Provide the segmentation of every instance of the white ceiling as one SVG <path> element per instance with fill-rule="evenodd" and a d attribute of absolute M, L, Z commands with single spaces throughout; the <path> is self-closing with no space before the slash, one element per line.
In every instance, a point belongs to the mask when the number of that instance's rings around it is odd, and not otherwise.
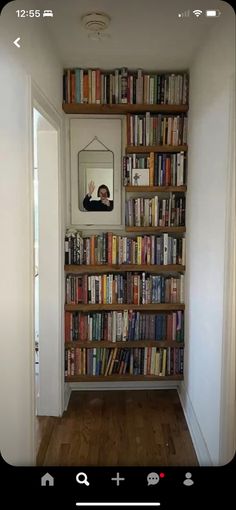
<path fill-rule="evenodd" d="M 54 9 L 54 18 L 45 18 L 41 20 L 49 30 L 63 67 L 99 67 L 103 69 L 108 69 L 125 66 L 131 69 L 142 68 L 148 70 L 169 70 L 188 69 L 199 46 L 203 44 L 208 33 L 214 25 L 220 24 L 225 12 L 232 9 L 228 3 L 218 0 L 60 0 L 31 0 L 31 9 L 34 2 L 36 8 Z M 88 34 L 81 24 L 80 17 L 90 11 L 99 11 L 106 12 L 111 18 L 111 23 L 107 31 L 111 37 L 100 41 L 93 41 L 88 38 Z M 219 18 L 206 18 L 205 9 L 218 9 L 222 12 Z M 198 18 L 191 12 L 195 9 L 203 9 L 203 14 Z M 178 14 L 190 9 L 190 17 L 179 18 Z"/>
<path fill-rule="evenodd" d="M 216 0 L 77 0 L 67 0 L 63 2 L 56 0 L 45 1 L 45 7 L 54 9 L 54 19 L 48 25 L 60 54 L 64 67 L 100 67 L 104 69 L 126 66 L 133 69 L 139 67 L 150 70 L 175 70 L 188 68 L 197 49 L 202 43 L 213 25 L 220 22 L 220 18 L 206 18 L 205 9 L 219 8 L 223 14 L 223 9 L 230 8 L 229 4 Z M 81 24 L 80 19 L 83 14 L 93 10 L 106 12 L 111 18 L 111 23 L 107 31 L 111 37 L 101 41 L 91 41 L 86 31 Z M 177 13 L 182 12 L 190 8 L 191 17 L 187 18 L 179 18 Z M 191 13 L 193 9 L 202 9 L 204 13 L 198 18 Z"/>

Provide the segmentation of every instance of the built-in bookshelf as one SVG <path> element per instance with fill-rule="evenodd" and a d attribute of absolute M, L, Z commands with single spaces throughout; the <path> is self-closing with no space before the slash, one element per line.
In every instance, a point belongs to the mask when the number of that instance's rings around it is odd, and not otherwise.
<path fill-rule="evenodd" d="M 184 316 L 185 310 L 184 293 L 185 253 L 185 197 L 187 189 L 187 149 L 188 73 L 151 73 L 140 70 L 130 71 L 125 68 L 112 71 L 103 71 L 99 69 L 76 69 L 65 69 L 63 77 L 63 110 L 69 114 L 114 114 L 126 116 L 127 140 L 123 158 L 122 179 L 126 202 L 125 219 L 125 232 L 118 233 L 108 232 L 86 236 L 80 231 L 68 229 L 65 238 L 65 376 L 66 382 L 99 381 L 166 380 L 177 381 L 183 379 L 184 361 Z"/>
<path fill-rule="evenodd" d="M 65 377 L 67 382 L 127 380 L 179 380 L 183 378 L 184 320 L 184 300 L 183 295 L 185 260 L 185 242 L 177 237 L 171 237 L 166 234 L 129 237 L 115 234 L 111 232 L 84 237 L 80 231 L 68 232 L 65 238 L 65 294 L 66 298 L 65 311 Z"/>
<path fill-rule="evenodd" d="M 71 105 L 81 105 L 84 110 L 83 113 L 91 113 L 90 106 L 94 104 L 97 108 L 99 104 L 105 107 L 107 114 L 110 106 L 124 109 L 117 109 L 117 113 L 126 113 L 129 111 L 135 111 L 135 105 L 137 105 L 145 112 L 149 109 L 156 110 L 159 106 L 159 111 L 171 111 L 169 108 L 179 112 L 184 107 L 187 111 L 188 99 L 188 85 L 189 81 L 187 72 L 166 73 L 146 72 L 140 69 L 134 71 L 124 68 L 106 71 L 99 69 L 85 69 L 77 68 L 65 69 L 63 75 L 63 103 L 68 114 L 73 112 Z"/>

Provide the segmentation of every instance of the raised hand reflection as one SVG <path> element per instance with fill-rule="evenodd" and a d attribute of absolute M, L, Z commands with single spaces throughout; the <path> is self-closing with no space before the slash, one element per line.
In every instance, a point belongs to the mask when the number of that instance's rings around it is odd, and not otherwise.
<path fill-rule="evenodd" d="M 113 200 L 109 200 L 110 194 L 109 188 L 104 184 L 102 184 L 98 187 L 97 196 L 101 199 L 99 200 L 92 200 L 92 195 L 94 191 L 95 187 L 94 181 L 90 181 L 88 187 L 88 192 L 85 197 L 83 201 L 83 205 L 86 210 L 89 211 L 111 211 L 113 208 Z"/>

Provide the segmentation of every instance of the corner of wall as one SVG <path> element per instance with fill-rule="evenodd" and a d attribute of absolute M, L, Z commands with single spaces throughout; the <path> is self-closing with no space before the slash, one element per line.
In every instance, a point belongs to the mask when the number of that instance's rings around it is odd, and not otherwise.
<path fill-rule="evenodd" d="M 185 417 L 189 430 L 193 443 L 200 466 L 208 466 L 208 467 L 213 465 L 207 446 L 206 442 L 203 435 L 199 424 L 186 388 L 184 383 L 182 382 L 179 386 L 178 392 L 181 403 Z"/>

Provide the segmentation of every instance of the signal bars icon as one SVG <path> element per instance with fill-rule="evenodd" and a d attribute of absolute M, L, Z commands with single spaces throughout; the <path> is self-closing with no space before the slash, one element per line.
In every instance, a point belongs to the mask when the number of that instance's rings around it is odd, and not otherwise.
<path fill-rule="evenodd" d="M 193 13 L 197 18 L 201 15 L 203 11 L 201 10 L 197 10 L 199 9 L 195 10 L 194 9 Z"/>
<path fill-rule="evenodd" d="M 178 14 L 179 19 L 180 18 L 189 17 L 190 15 L 190 10 L 187 10 L 183 12 Z"/>

